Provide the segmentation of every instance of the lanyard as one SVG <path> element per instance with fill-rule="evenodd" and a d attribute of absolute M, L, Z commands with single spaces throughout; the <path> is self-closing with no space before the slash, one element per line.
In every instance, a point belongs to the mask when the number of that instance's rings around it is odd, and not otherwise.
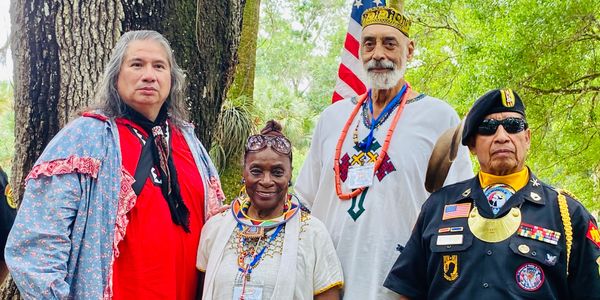
<path fill-rule="evenodd" d="M 384 109 L 377 118 L 374 117 L 373 106 L 373 101 L 371 96 L 372 90 L 369 90 L 368 95 L 370 113 L 373 120 L 372 120 L 369 133 L 367 137 L 367 142 L 361 142 L 357 145 L 363 152 L 367 153 L 372 145 L 374 137 L 374 131 L 381 121 L 385 115 L 387 115 L 401 100 L 403 96 L 407 89 L 407 85 L 405 83 L 400 91 L 396 95 L 385 107 Z"/>
<path fill-rule="evenodd" d="M 341 200 L 348 200 L 357 196 L 364 191 L 364 188 L 358 188 L 349 193 L 343 193 L 341 185 L 340 157 L 344 141 L 347 135 L 350 126 L 367 98 L 367 93 L 361 95 L 351 114 L 343 128 L 336 145 L 334 159 L 334 165 L 335 183 L 336 193 Z M 391 124 L 383 144 L 383 147 L 375 163 L 374 170 L 376 173 L 379 169 L 388 150 L 391 139 L 401 114 L 407 101 L 404 99 L 411 93 L 405 92 L 402 98 L 403 98 Z M 410 84 L 406 81 L 407 91 L 411 90 Z"/>
<path fill-rule="evenodd" d="M 239 270 L 240 272 L 250 274 L 252 273 L 253 268 L 260 260 L 266 249 L 277 236 L 281 230 L 284 224 L 280 224 L 276 229 L 274 233 L 271 236 L 268 241 L 259 252 L 259 253 L 255 255 L 252 261 L 247 265 L 246 265 L 245 269 L 240 267 Z M 242 225 L 238 223 L 238 227 Z"/>

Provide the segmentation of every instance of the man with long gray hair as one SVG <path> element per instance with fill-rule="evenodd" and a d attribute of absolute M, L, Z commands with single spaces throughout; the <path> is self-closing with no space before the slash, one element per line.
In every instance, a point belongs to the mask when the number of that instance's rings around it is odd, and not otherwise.
<path fill-rule="evenodd" d="M 124 34 L 116 44 L 101 81 L 93 111 L 84 113 L 61 130 L 48 145 L 27 177 L 23 200 L 8 240 L 5 255 L 10 272 L 22 295 L 32 299 L 193 299 L 196 294 L 198 275 L 195 267 L 196 251 L 202 226 L 207 218 L 218 210 L 224 198 L 217 173 L 206 151 L 194 134 L 192 125 L 187 122 L 184 95 L 185 86 L 183 70 L 176 63 L 170 46 L 162 35 L 153 31 L 132 31 Z"/>

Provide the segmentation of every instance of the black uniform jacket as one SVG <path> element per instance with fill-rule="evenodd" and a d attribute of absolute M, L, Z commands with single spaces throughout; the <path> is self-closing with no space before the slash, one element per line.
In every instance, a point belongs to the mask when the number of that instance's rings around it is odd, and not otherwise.
<path fill-rule="evenodd" d="M 8 179 L 6 173 L 0 169 L 0 256 L 0 261 L 4 261 L 4 248 L 6 243 L 7 237 L 10 231 L 14 221 L 16 214 L 16 209 L 12 207 L 9 203 L 5 194 L 5 190 L 8 183 Z"/>
<path fill-rule="evenodd" d="M 541 182 L 530 172 L 530 180 L 527 185 L 512 196 L 498 213 L 499 217 L 506 215 L 512 207 L 521 207 L 521 226 L 537 226 L 547 234 L 559 231 L 560 235 L 556 244 L 523 236 L 518 231 L 505 240 L 495 243 L 483 242 L 473 235 L 469 228 L 468 217 L 462 217 L 442 220 L 446 205 L 469 203 L 476 205 L 482 217 L 495 218 L 484 194 L 477 177 L 445 187 L 430 196 L 424 205 L 407 245 L 398 258 L 383 286 L 412 299 L 600 299 L 600 249 L 592 234 L 598 234 L 596 222 L 592 216 L 578 201 L 566 196 L 573 233 L 569 267 L 567 271 L 567 252 L 565 228 L 558 205 L 558 194 L 555 189 Z M 454 235 L 450 240 L 437 238 L 441 235 Z"/>

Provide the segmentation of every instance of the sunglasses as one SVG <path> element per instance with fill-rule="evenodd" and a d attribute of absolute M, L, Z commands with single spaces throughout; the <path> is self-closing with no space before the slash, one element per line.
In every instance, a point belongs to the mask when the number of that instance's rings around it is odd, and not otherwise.
<path fill-rule="evenodd" d="M 524 119 L 520 118 L 511 117 L 502 120 L 488 119 L 483 120 L 478 129 L 478 134 L 483 135 L 491 135 L 495 134 L 499 126 L 502 125 L 504 129 L 507 133 L 512 134 L 518 133 L 528 128 L 528 124 Z"/>
<path fill-rule="evenodd" d="M 252 152 L 261 150 L 268 146 L 269 146 L 275 151 L 283 155 L 290 155 L 291 151 L 291 142 L 286 138 L 282 136 L 261 135 L 259 134 L 248 137 L 246 145 L 246 150 Z"/>

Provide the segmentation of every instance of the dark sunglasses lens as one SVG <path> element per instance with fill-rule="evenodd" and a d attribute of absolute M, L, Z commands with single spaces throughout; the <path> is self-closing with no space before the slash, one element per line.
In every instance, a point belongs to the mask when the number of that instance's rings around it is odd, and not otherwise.
<path fill-rule="evenodd" d="M 507 118 L 502 121 L 502 124 L 504 128 L 508 133 L 512 134 L 517 133 L 523 131 L 526 127 L 526 123 L 523 119 L 517 118 Z"/>
<path fill-rule="evenodd" d="M 527 124 L 525 120 L 520 118 L 509 118 L 498 121 L 499 120 L 489 119 L 483 120 L 481 124 L 478 128 L 478 134 L 485 135 L 491 135 L 495 134 L 499 126 L 502 125 L 505 131 L 510 134 L 514 134 L 522 131 L 527 128 Z"/>
<path fill-rule="evenodd" d="M 485 135 L 491 135 L 495 133 L 500 123 L 496 120 L 491 119 L 487 119 L 482 121 L 478 128 L 478 134 Z"/>

